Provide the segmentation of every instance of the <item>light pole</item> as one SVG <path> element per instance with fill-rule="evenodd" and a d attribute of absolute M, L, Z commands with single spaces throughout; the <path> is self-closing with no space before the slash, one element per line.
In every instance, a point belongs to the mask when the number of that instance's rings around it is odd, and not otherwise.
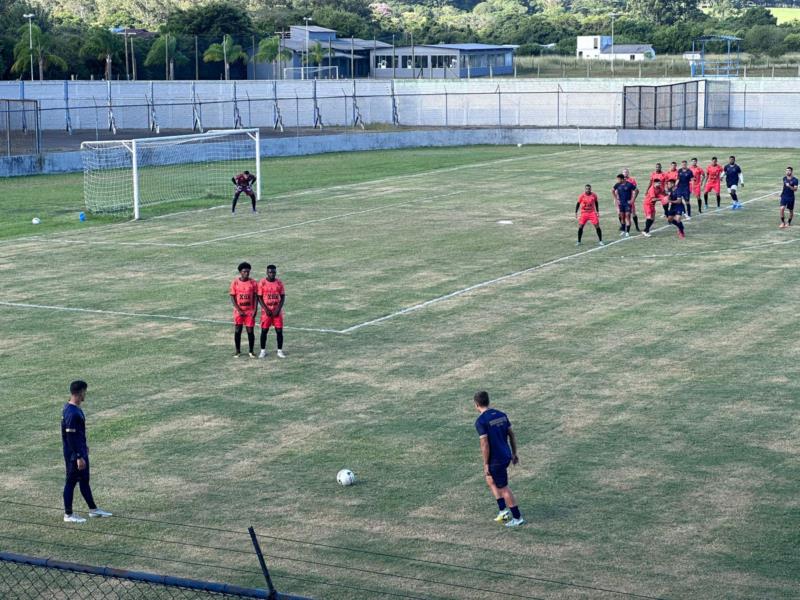
<path fill-rule="evenodd" d="M 308 63 L 308 56 L 309 50 L 308 46 L 309 42 L 309 36 L 308 23 L 313 19 L 310 17 L 304 17 L 305 27 L 305 53 L 304 62 L 307 67 Z M 301 66 L 301 79 L 305 79 L 305 67 Z"/>
<path fill-rule="evenodd" d="M 615 73 L 615 60 L 616 54 L 614 44 L 614 24 L 615 18 L 619 16 L 619 15 L 615 13 L 610 13 L 611 23 L 611 47 L 612 55 L 611 72 L 613 77 Z"/>
<path fill-rule="evenodd" d="M 30 69 L 31 81 L 35 80 L 34 79 L 34 62 L 33 57 L 32 34 L 32 18 L 36 15 L 32 13 L 22 15 L 24 18 L 28 19 L 29 23 L 29 42 L 30 64 Z"/>

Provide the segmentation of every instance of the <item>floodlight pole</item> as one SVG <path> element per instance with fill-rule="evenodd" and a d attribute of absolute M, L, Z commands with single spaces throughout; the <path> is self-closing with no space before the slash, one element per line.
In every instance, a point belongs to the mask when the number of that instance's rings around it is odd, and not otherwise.
<path fill-rule="evenodd" d="M 614 43 L 614 25 L 615 19 L 618 15 L 615 13 L 610 13 L 611 23 L 611 47 L 612 55 L 611 68 L 612 78 L 615 74 L 615 59 L 616 55 Z"/>
<path fill-rule="evenodd" d="M 23 17 L 28 19 L 29 23 L 29 43 L 30 65 L 30 71 L 31 81 L 34 82 L 34 63 L 33 56 L 32 33 L 32 18 L 36 15 L 33 13 L 23 14 Z"/>
<path fill-rule="evenodd" d="M 310 17 L 304 17 L 305 27 L 305 56 L 304 61 L 305 65 L 308 65 L 309 47 L 309 34 L 308 23 L 313 19 Z M 305 79 L 305 70 L 302 64 L 301 67 L 301 79 Z"/>

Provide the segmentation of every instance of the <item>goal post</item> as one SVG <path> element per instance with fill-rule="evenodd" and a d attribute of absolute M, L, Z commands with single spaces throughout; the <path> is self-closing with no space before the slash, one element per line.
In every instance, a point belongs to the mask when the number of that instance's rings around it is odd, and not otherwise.
<path fill-rule="evenodd" d="M 143 210 L 150 206 L 173 202 L 188 203 L 206 198 L 227 199 L 233 194 L 231 178 L 241 171 L 249 170 L 256 176 L 254 190 L 257 200 L 261 199 L 260 135 L 259 129 L 236 129 L 232 130 L 213 130 L 200 134 L 104 141 L 85 141 L 81 145 L 84 174 L 84 198 L 87 211 L 97 214 L 112 213 L 132 214 L 134 219 L 140 219 Z"/>

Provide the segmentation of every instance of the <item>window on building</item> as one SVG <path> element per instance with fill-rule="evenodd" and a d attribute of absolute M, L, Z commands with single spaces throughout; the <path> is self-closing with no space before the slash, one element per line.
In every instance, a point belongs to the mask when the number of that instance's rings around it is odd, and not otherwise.
<path fill-rule="evenodd" d="M 630 56 L 630 60 L 633 61 L 635 61 L 635 55 L 631 54 Z"/>
<path fill-rule="evenodd" d="M 428 55 L 416 55 L 414 58 L 414 67 L 418 69 L 423 68 L 428 68 Z"/>
<path fill-rule="evenodd" d="M 409 69 L 412 68 L 412 57 L 409 55 L 404 55 L 400 57 L 401 61 L 401 68 L 405 69 Z"/>

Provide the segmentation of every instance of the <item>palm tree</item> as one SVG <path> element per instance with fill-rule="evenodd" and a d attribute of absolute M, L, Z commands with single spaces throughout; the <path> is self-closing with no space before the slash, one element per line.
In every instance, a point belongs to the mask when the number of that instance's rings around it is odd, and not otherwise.
<path fill-rule="evenodd" d="M 307 64 L 316 65 L 322 65 L 325 58 L 328 54 L 328 49 L 323 47 L 318 41 L 314 45 L 309 48 L 305 60 Z"/>
<path fill-rule="evenodd" d="M 107 81 L 112 79 L 112 65 L 115 58 L 119 58 L 121 43 L 120 37 L 106 29 L 100 28 L 93 28 L 89 32 L 87 37 L 83 43 L 80 50 L 81 56 L 95 58 L 104 62 L 104 77 Z"/>
<path fill-rule="evenodd" d="M 223 38 L 222 44 L 214 43 L 204 52 L 203 57 L 204 62 L 224 62 L 224 68 L 225 80 L 230 80 L 230 64 L 242 60 L 248 60 L 248 54 L 242 50 L 242 46 L 234 43 L 231 35 L 225 34 Z"/>
<path fill-rule="evenodd" d="M 144 62 L 145 66 L 150 66 L 158 64 L 166 60 L 167 62 L 165 79 L 174 79 L 175 64 L 185 64 L 190 59 L 177 47 L 177 36 L 167 33 L 156 38 L 149 50 Z"/>
<path fill-rule="evenodd" d="M 253 58 L 254 63 L 265 62 L 273 63 L 278 62 L 277 71 L 280 72 L 280 64 L 281 60 L 289 60 L 292 56 L 292 51 L 286 48 L 281 46 L 281 39 L 277 36 L 262 39 L 259 43 L 258 50 Z"/>
<path fill-rule="evenodd" d="M 51 65 L 66 71 L 68 66 L 65 60 L 50 51 L 53 45 L 51 36 L 42 32 L 39 26 L 32 24 L 29 30 L 29 25 L 24 25 L 19 29 L 20 37 L 14 48 L 14 62 L 10 70 L 15 73 L 22 73 L 29 68 L 32 55 L 38 65 L 40 82 L 44 80 L 44 71 Z"/>

